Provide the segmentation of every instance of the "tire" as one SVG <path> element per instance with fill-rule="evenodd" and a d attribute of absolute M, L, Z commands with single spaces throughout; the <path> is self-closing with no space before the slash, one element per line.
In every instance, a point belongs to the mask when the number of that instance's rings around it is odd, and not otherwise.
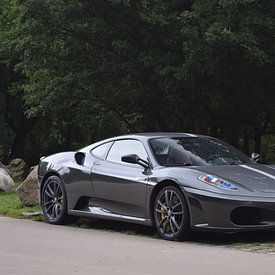
<path fill-rule="evenodd" d="M 41 204 L 43 212 L 45 218 L 48 223 L 57 225 L 70 223 L 75 221 L 79 218 L 76 216 L 69 216 L 67 213 L 67 198 L 66 191 L 64 185 L 62 181 L 59 177 L 55 176 L 50 176 L 46 181 L 42 189 L 41 200 Z"/>
<path fill-rule="evenodd" d="M 189 213 L 186 201 L 181 191 L 176 187 L 172 185 L 168 185 L 161 189 L 157 195 L 154 202 L 154 223 L 157 230 L 162 239 L 169 240 L 180 240 L 188 238 L 190 228 Z"/>

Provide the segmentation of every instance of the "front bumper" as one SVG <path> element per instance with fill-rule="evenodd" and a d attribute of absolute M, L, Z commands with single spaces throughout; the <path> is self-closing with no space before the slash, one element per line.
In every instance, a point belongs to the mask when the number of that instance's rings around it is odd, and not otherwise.
<path fill-rule="evenodd" d="M 193 230 L 217 230 L 227 232 L 232 232 L 275 228 L 275 197 L 256 197 L 232 195 L 233 196 L 221 194 L 190 188 L 184 188 L 183 191 L 187 199 L 190 215 L 190 225 Z"/>

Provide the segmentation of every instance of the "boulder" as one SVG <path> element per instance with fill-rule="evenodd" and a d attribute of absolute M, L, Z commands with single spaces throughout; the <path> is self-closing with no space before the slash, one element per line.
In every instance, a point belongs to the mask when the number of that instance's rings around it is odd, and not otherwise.
<path fill-rule="evenodd" d="M 18 159 L 13 159 L 6 167 L 6 169 L 14 181 L 23 181 L 27 175 L 28 169 L 27 165 L 24 160 L 17 158 Z"/>
<path fill-rule="evenodd" d="M 12 191 L 12 187 L 13 188 L 15 184 L 13 180 L 6 171 L 5 169 L 1 168 L 0 169 L 0 192 L 4 192 L 6 193 Z"/>
<path fill-rule="evenodd" d="M 33 206 L 39 203 L 38 188 L 38 173 L 37 175 L 38 170 L 38 166 L 35 166 L 34 168 L 27 177 L 16 190 L 17 193 L 24 206 Z"/>
<path fill-rule="evenodd" d="M 0 168 L 5 169 L 6 169 L 6 167 L 0 160 Z"/>

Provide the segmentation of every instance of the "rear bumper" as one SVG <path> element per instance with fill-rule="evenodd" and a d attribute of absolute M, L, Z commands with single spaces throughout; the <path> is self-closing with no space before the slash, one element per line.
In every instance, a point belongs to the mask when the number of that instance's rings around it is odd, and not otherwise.
<path fill-rule="evenodd" d="M 266 198 L 264 197 L 252 197 L 231 195 L 233 196 L 214 193 L 196 189 L 188 188 L 184 188 L 183 191 L 186 197 L 190 212 L 190 224 L 192 229 L 197 230 L 216 230 L 226 232 L 233 232 L 253 230 L 257 230 L 275 228 L 275 197 Z"/>

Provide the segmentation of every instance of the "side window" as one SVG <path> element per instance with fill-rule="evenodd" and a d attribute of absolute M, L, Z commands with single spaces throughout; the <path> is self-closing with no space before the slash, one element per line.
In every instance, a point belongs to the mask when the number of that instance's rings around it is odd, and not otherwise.
<path fill-rule="evenodd" d="M 96 157 L 100 159 L 104 159 L 106 153 L 110 146 L 112 142 L 109 142 L 102 144 L 91 150 L 91 154 Z"/>
<path fill-rule="evenodd" d="M 125 164 L 125 163 L 121 161 L 121 157 L 127 155 L 132 154 L 136 154 L 142 159 L 147 160 L 148 156 L 145 149 L 143 145 L 140 141 L 134 140 L 119 140 L 114 143 L 111 148 L 106 159 L 113 162 L 121 163 Z M 137 164 L 129 164 L 138 167 L 136 166 L 140 167 Z"/>

